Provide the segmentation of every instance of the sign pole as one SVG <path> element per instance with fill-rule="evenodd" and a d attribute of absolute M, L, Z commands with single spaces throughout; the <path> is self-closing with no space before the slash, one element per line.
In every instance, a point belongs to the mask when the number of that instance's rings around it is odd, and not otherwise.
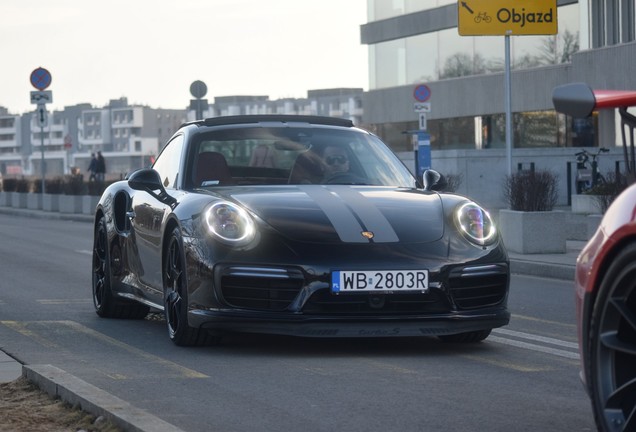
<path fill-rule="evenodd" d="M 203 119 L 203 114 L 204 108 L 207 109 L 208 107 L 207 99 L 202 99 L 207 93 L 207 85 L 202 81 L 198 80 L 191 83 L 190 90 L 191 94 L 196 98 L 191 101 L 190 109 L 194 108 L 195 112 L 195 120 L 199 120 Z"/>
<path fill-rule="evenodd" d="M 506 128 L 506 147 L 508 176 L 512 176 L 512 127 L 511 78 L 510 39 L 510 35 L 506 33 L 505 38 L 505 85 L 505 106 Z"/>
<path fill-rule="evenodd" d="M 513 125 L 511 95 L 511 84 L 510 35 L 553 35 L 558 33 L 558 5 L 556 0 L 463 0 L 457 2 L 458 10 L 458 33 L 462 36 L 505 36 L 505 90 L 504 101 L 506 121 L 507 174 L 512 176 Z"/>
<path fill-rule="evenodd" d="M 431 169 L 431 159 L 430 136 L 427 132 L 427 117 L 426 113 L 431 111 L 431 103 L 427 101 L 431 98 L 431 90 L 426 84 L 420 84 L 414 88 L 413 95 L 416 101 L 414 105 L 414 111 L 419 114 L 418 130 L 415 135 L 417 139 L 414 142 L 414 161 L 416 178 L 421 178 L 424 169 Z"/>
<path fill-rule="evenodd" d="M 44 142 L 44 128 L 46 124 L 47 119 L 46 106 L 44 103 L 38 103 L 37 107 L 36 112 L 37 121 L 40 127 L 41 158 L 41 193 L 44 194 L 45 192 L 45 165 Z"/>
<path fill-rule="evenodd" d="M 30 83 L 39 91 L 31 91 L 31 103 L 36 104 L 37 105 L 36 114 L 38 123 L 40 127 L 41 159 L 41 190 L 42 196 L 45 192 L 45 165 L 44 142 L 44 129 L 47 119 L 46 103 L 52 103 L 52 91 L 45 91 L 45 89 L 49 87 L 52 81 L 51 73 L 46 68 L 38 67 L 30 74 Z"/>
<path fill-rule="evenodd" d="M 43 195 L 45 192 L 45 165 L 44 144 L 44 127 L 41 122 L 40 130 L 41 134 L 41 189 Z"/>

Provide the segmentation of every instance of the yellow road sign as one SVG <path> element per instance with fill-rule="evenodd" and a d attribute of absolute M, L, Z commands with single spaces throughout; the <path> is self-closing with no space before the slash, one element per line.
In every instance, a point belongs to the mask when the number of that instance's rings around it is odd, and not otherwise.
<path fill-rule="evenodd" d="M 460 35 L 465 36 L 494 35 L 549 35 L 557 33 L 557 0 L 458 0 L 458 30 Z"/>

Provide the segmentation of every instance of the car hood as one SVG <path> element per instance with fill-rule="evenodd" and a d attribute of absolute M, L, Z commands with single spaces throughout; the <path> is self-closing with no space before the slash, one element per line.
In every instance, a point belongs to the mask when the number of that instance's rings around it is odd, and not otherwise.
<path fill-rule="evenodd" d="M 444 235 L 444 219 L 441 199 L 439 194 L 409 189 L 399 189 L 383 187 L 336 185 L 301 185 L 259 189 L 249 188 L 244 190 L 230 189 L 224 194 L 228 198 L 239 203 L 276 230 L 293 241 L 323 243 L 383 243 L 396 242 L 409 243 L 430 242 L 438 240 Z"/>

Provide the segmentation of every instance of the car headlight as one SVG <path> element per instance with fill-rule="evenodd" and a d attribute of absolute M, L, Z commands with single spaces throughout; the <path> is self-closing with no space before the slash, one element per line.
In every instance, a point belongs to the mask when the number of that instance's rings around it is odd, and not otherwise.
<path fill-rule="evenodd" d="M 243 245 L 253 240 L 256 232 L 254 222 L 247 212 L 242 208 L 230 202 L 217 202 L 210 206 L 205 213 L 205 221 L 210 232 L 223 242 L 232 245 Z"/>
<path fill-rule="evenodd" d="M 460 206 L 456 212 L 456 222 L 460 231 L 472 242 L 481 245 L 485 245 L 494 241 L 496 233 L 496 228 L 488 212 L 475 203 L 469 202 Z"/>

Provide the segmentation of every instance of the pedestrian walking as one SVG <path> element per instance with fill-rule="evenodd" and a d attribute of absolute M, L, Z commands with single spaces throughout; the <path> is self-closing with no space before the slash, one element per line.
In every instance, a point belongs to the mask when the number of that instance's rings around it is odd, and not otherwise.
<path fill-rule="evenodd" d="M 97 152 L 96 171 L 96 180 L 101 183 L 103 183 L 105 179 L 106 166 L 105 161 L 105 160 L 100 150 Z"/>
<path fill-rule="evenodd" d="M 96 179 L 97 163 L 98 162 L 95 153 L 91 153 L 91 160 L 88 167 L 87 171 L 89 174 L 89 182 L 95 181 Z"/>

